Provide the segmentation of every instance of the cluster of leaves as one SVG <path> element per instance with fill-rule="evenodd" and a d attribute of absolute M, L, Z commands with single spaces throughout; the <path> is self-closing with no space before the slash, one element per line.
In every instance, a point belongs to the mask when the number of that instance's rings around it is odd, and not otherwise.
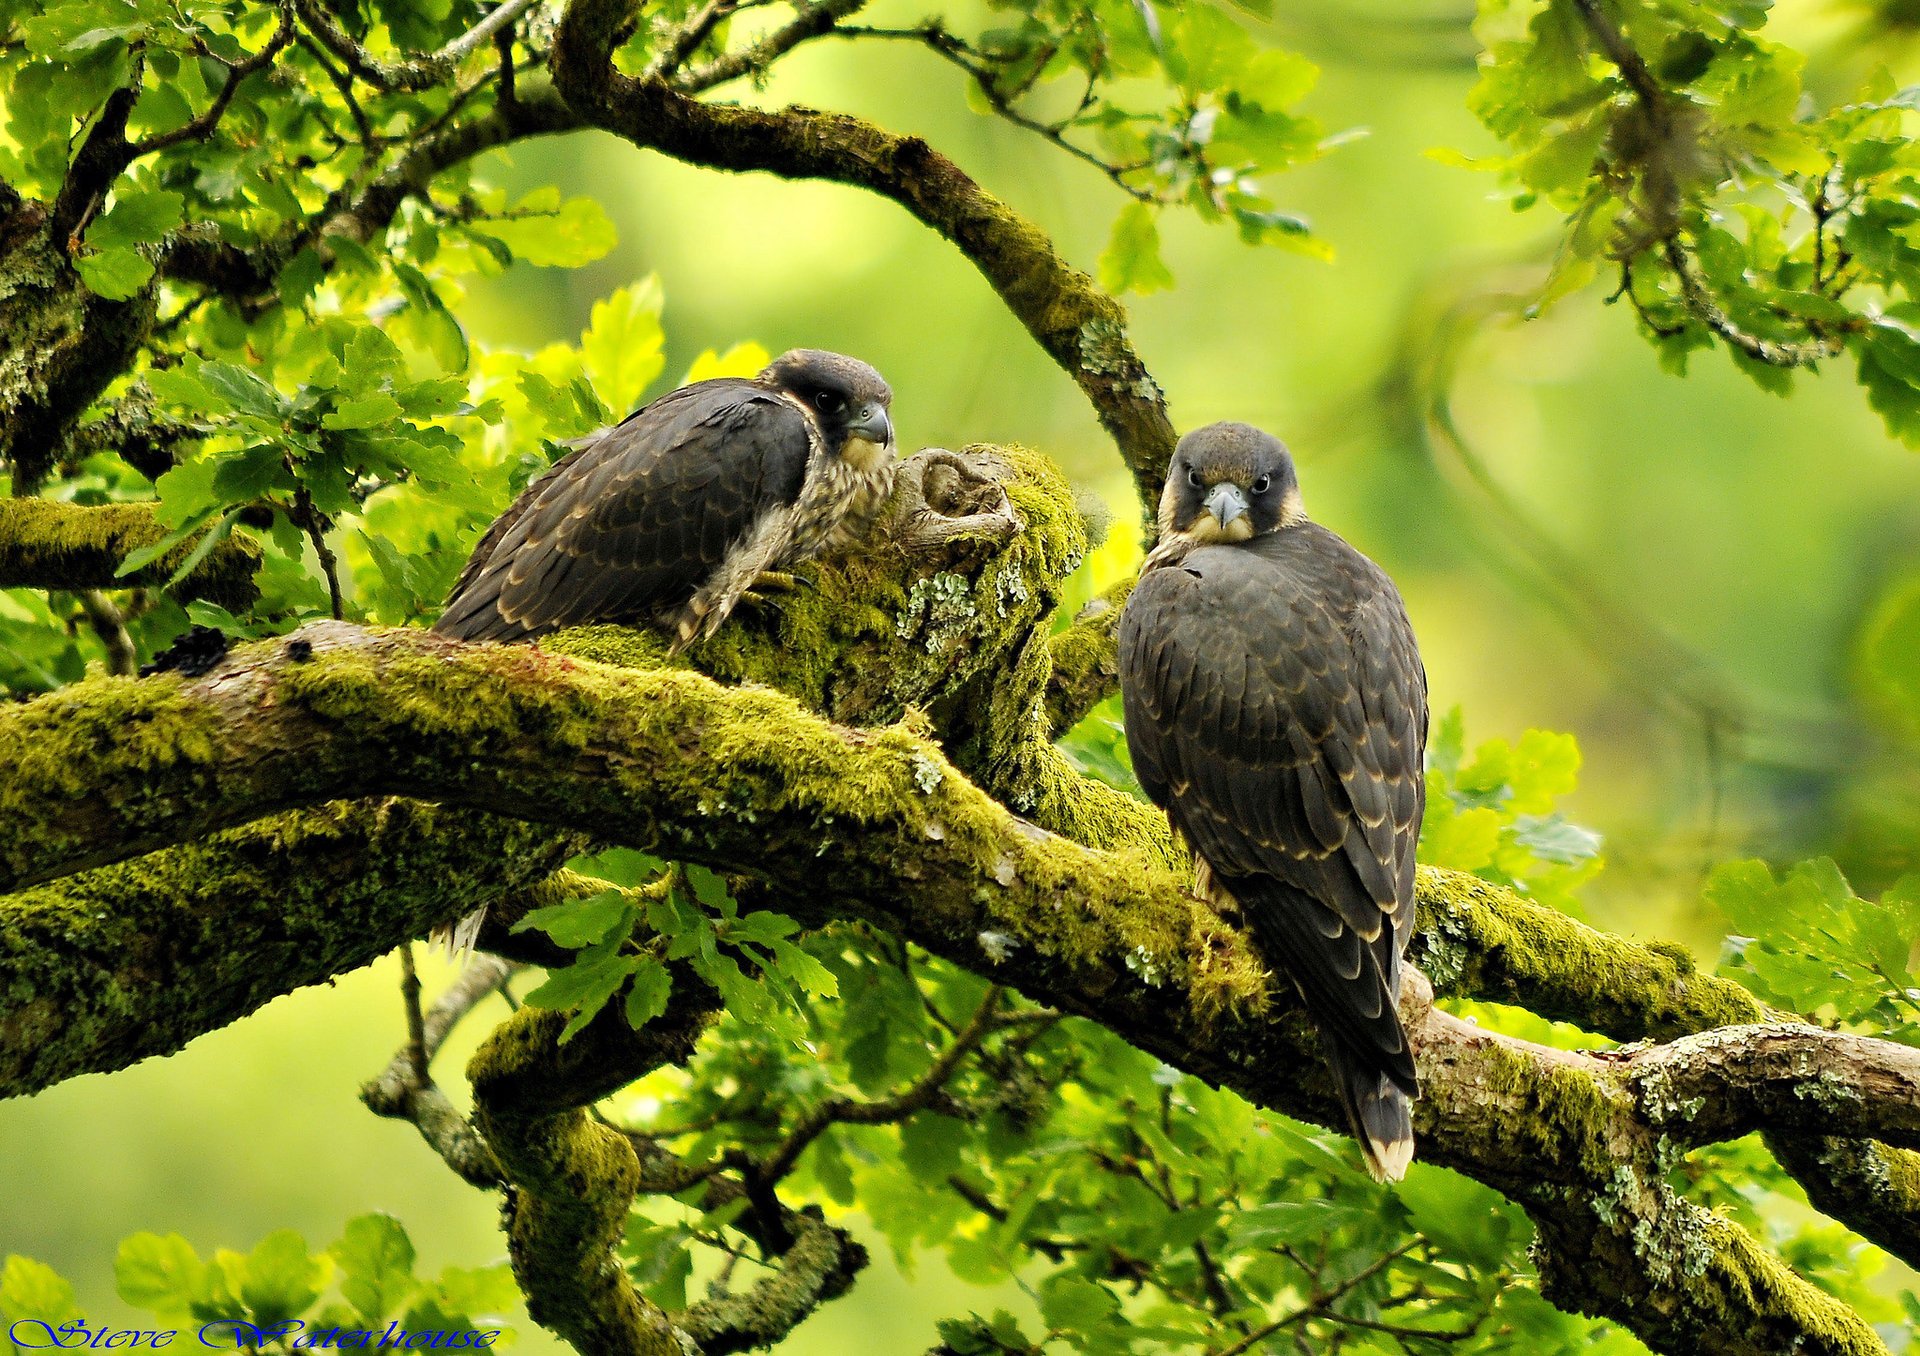
<path fill-rule="evenodd" d="M 332 611 L 331 588 L 337 585 L 343 616 L 391 625 L 431 620 L 481 531 L 526 483 L 577 439 L 616 422 L 664 372 L 661 288 L 650 278 L 598 301 L 577 344 L 554 343 L 530 355 L 470 344 L 425 271 L 368 256 L 364 270 L 340 264 L 296 323 L 259 322 L 218 342 L 210 331 L 196 335 L 199 352 L 143 376 L 159 409 L 202 435 L 191 454 L 152 484 L 110 454 L 91 458 L 60 484 L 59 494 L 81 504 L 153 499 L 170 535 L 123 564 L 127 574 L 186 539 L 197 543 L 174 575 L 181 578 L 217 540 L 233 531 L 254 537 L 264 549 L 260 600 L 244 619 L 202 600 L 181 608 L 160 591 L 141 592 L 129 612 L 129 629 L 141 653 L 153 653 L 192 622 L 244 636 L 277 632 Z M 0 687 L 41 691 L 81 677 L 99 649 L 68 603 L 24 593 L 0 594 Z M 683 379 L 752 374 L 769 358 L 762 346 L 745 343 L 701 355 Z"/>
<path fill-rule="evenodd" d="M 1540 306 L 1609 275 L 1670 368 L 1681 372 L 1691 351 L 1724 340 L 1737 365 L 1770 391 L 1785 392 L 1792 368 L 1848 353 L 1872 405 L 1896 437 L 1920 446 L 1920 255 L 1909 238 L 1919 214 L 1920 156 L 1911 121 L 1920 99 L 1880 74 L 1846 104 L 1819 111 L 1804 88 L 1805 57 L 1759 36 L 1769 10 L 1764 0 L 1547 0 L 1482 0 L 1477 30 L 1487 50 L 1471 107 L 1511 153 L 1491 164 L 1510 180 L 1517 209 L 1544 201 L 1566 216 L 1565 231 Z"/>
<path fill-rule="evenodd" d="M 663 870 L 643 854 L 618 849 L 591 860 L 598 870 L 648 883 L 636 887 L 614 886 L 590 897 L 533 911 L 514 924 L 514 931 L 537 930 L 578 953 L 571 963 L 552 970 L 546 982 L 525 997 L 532 1006 L 573 1013 L 560 1038 L 565 1044 L 626 986 L 622 1012 L 635 1030 L 663 1012 L 673 989 L 667 962 L 684 961 L 720 995 L 734 1016 L 797 1045 L 804 1034 L 800 1015 L 809 999 L 831 999 L 839 993 L 833 974 L 792 940 L 799 924 L 787 916 L 765 910 L 742 914 L 722 880 L 704 867 L 686 866 Z M 644 947 L 633 940 L 642 920 L 652 940 Z M 742 959 L 753 966 L 761 982 L 755 983 L 741 966 Z"/>
<path fill-rule="evenodd" d="M 1516 744 L 1500 738 L 1484 742 L 1467 759 L 1463 715 L 1455 707 L 1432 729 L 1427 752 L 1427 805 L 1418 855 L 1423 862 L 1481 876 L 1514 889 L 1552 907 L 1579 916 L 1575 891 L 1602 867 L 1599 835 L 1568 820 L 1555 805 L 1574 790 L 1582 756 L 1573 735 L 1528 729 Z"/>
<path fill-rule="evenodd" d="M 321 41 L 291 21 L 289 7 L 153 0 L 71 0 L 0 20 L 0 79 L 9 89 L 0 141 L 0 179 L 47 204 L 61 199 L 76 147 L 113 91 L 133 94 L 124 132 L 131 161 L 91 205 L 74 233 L 73 263 L 88 287 L 109 299 L 153 289 L 164 317 L 137 364 L 104 393 L 103 408 L 129 395 L 181 429 L 186 453 L 156 484 L 108 452 L 64 465 L 46 494 L 80 503 L 154 499 L 172 534 L 156 551 L 193 538 L 203 554 L 231 531 L 255 536 L 267 551 L 253 615 L 237 619 L 202 601 L 183 611 L 161 589 L 125 594 L 120 610 L 137 652 L 150 655 L 193 621 L 244 634 L 276 630 L 329 611 L 390 623 L 430 616 L 479 530 L 553 453 L 556 439 L 578 436 L 625 409 L 660 372 L 658 288 L 643 284 L 604 302 L 580 347 L 535 356 L 481 352 L 454 314 L 464 277 L 496 275 L 514 263 L 571 268 L 605 256 L 615 232 L 597 203 L 543 188 L 516 198 L 473 179 L 468 160 L 449 154 L 428 191 L 389 205 L 394 162 L 430 154 L 457 115 L 483 113 L 502 77 L 499 67 L 415 89 L 379 90 L 351 79 Z M 0 597 L 0 686 L 42 690 L 77 678 L 103 653 L 72 598 Z M 348 39 L 437 46 L 481 18 L 480 5 L 319 7 L 311 21 L 344 25 Z M 175 280 L 166 261 L 185 244 L 240 252 L 271 281 L 257 296 Z M 378 236 L 364 245 L 356 213 Z"/>
<path fill-rule="evenodd" d="M 1873 900 L 1856 895 L 1833 861 L 1820 859 L 1794 865 L 1781 878 L 1759 860 L 1728 863 L 1715 870 L 1705 894 L 1731 928 L 1720 967 L 1768 1003 L 1809 1017 L 1911 1044 L 1920 1044 L 1920 978 L 1916 978 L 1915 947 L 1920 935 L 1920 876 L 1907 876 Z"/>
<path fill-rule="evenodd" d="M 685 1068 L 659 1071 L 609 1107 L 629 1131 L 691 1163 L 792 1162 L 781 1196 L 865 1216 L 909 1272 L 936 1256 L 962 1281 L 1025 1298 L 939 1324 L 944 1349 L 958 1353 L 1213 1351 L 1270 1337 L 1355 1353 L 1396 1353 L 1434 1343 L 1470 1353 L 1639 1352 L 1631 1338 L 1555 1311 L 1530 1288 L 1525 1217 L 1485 1188 L 1422 1165 L 1397 1189 L 1372 1184 L 1346 1142 L 1272 1117 L 1153 1060 L 1097 1027 L 1022 1006 L 967 974 L 862 928 L 836 927 L 799 943 L 836 981 L 839 1000 L 800 1009 L 807 1058 L 796 1060 L 788 1036 L 731 1008 Z M 631 1273 L 656 1302 L 678 1308 L 697 1269 L 689 1244 L 755 1259 L 752 1239 L 737 1230 L 739 1202 L 712 1211 L 700 1189 L 642 1204 L 625 1247 Z M 941 1079 L 937 1062 L 959 1042 L 968 1053 Z"/>
<path fill-rule="evenodd" d="M 179 1234 L 136 1233 L 121 1242 L 114 1267 L 121 1301 L 154 1317 L 160 1330 L 208 1331 L 206 1344 L 275 1352 L 316 1345 L 315 1337 L 330 1330 L 381 1335 L 392 1323 L 409 1332 L 494 1332 L 490 1346 L 507 1346 L 514 1338 L 503 1316 L 519 1311 L 519 1295 L 505 1262 L 482 1268 L 448 1267 L 432 1280 L 414 1275 L 415 1249 L 403 1226 L 389 1215 L 371 1214 L 349 1220 L 340 1239 L 317 1254 L 292 1229 L 273 1232 L 245 1254 L 224 1247 L 205 1259 Z M 93 1333 L 100 1329 L 70 1283 L 44 1264 L 11 1254 L 0 1269 L 0 1356 L 59 1346 L 87 1346 L 86 1334 L 58 1334 L 63 1325 L 83 1321 Z M 377 1342 L 359 1338 L 333 1345 L 374 1346 Z M 258 1342 L 263 1332 L 280 1335 Z"/>

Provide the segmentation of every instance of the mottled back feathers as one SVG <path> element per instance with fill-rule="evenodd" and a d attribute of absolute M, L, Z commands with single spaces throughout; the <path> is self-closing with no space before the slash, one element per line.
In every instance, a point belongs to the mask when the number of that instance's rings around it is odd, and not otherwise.
<path fill-rule="evenodd" d="M 533 482 L 483 538 L 454 588 L 437 630 L 462 639 L 514 641 L 593 620 L 648 620 L 685 604 L 763 515 L 797 500 L 808 462 L 810 429 L 800 411 L 774 392 L 745 379 L 720 379 L 682 388 L 656 401 L 561 461 Z"/>
<path fill-rule="evenodd" d="M 1132 594 L 1118 630 L 1125 726 L 1136 775 L 1225 892 L 1239 906 L 1266 954 L 1294 981 L 1312 1015 L 1338 1047 L 1336 1062 L 1363 1119 L 1374 1073 L 1409 1096 L 1418 1095 L 1414 1064 L 1396 1013 L 1402 958 L 1412 927 L 1415 850 L 1424 802 L 1423 756 L 1427 719 L 1425 676 L 1401 600 L 1385 574 L 1336 535 L 1312 523 L 1298 522 L 1236 544 L 1162 548 Z M 1405 1123 L 1404 1102 L 1381 1091 L 1394 1123 Z"/>

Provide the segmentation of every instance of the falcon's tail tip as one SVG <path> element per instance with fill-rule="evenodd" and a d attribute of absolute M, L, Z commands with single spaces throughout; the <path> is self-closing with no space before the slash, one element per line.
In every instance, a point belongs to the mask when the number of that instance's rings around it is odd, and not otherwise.
<path fill-rule="evenodd" d="M 1339 1094 L 1368 1171 L 1376 1182 L 1402 1181 L 1415 1153 L 1411 1114 L 1411 1097 L 1390 1075 L 1361 1064 L 1343 1051 L 1336 1050 L 1332 1063 Z"/>
<path fill-rule="evenodd" d="M 470 963 L 477 949 L 478 937 L 488 915 L 488 906 L 482 905 L 453 923 L 438 925 L 427 938 L 430 947 L 445 949 L 448 960 L 463 969 Z"/>
<path fill-rule="evenodd" d="M 1398 1182 L 1404 1178 L 1414 1156 L 1414 1141 L 1410 1134 L 1404 1138 L 1390 1141 L 1375 1140 L 1369 1136 L 1361 1139 L 1361 1147 L 1366 1168 L 1374 1181 L 1379 1183 Z"/>

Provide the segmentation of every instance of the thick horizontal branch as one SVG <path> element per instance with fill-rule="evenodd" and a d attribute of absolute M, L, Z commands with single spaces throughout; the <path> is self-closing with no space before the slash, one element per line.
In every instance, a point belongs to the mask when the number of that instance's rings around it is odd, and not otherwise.
<path fill-rule="evenodd" d="M 177 1050 L 196 1037 L 230 1024 L 284 993 L 354 970 L 482 900 L 532 884 L 586 845 L 582 837 L 517 822 L 403 801 L 335 804 L 266 819 L 212 838 L 9 896 L 0 907 L 0 1097 L 28 1094 L 84 1072 L 104 1072 Z M 105 680 L 125 690 L 146 686 L 126 680 Z"/>
<path fill-rule="evenodd" d="M 837 181 L 869 190 L 895 201 L 962 251 L 1046 352 L 1081 386 L 1132 472 L 1145 504 L 1155 504 L 1175 440 L 1162 395 L 1128 340 L 1124 309 L 1095 282 L 1062 260 L 1043 231 L 992 195 L 919 137 L 900 136 L 856 117 L 795 108 L 772 112 L 730 104 L 706 104 L 678 92 L 660 80 L 636 80 L 615 70 L 609 54 L 631 6 L 626 0 L 572 0 L 557 32 L 551 57 L 554 85 L 580 118 L 643 146 L 703 167 Z"/>
<path fill-rule="evenodd" d="M 73 591 L 158 586 L 168 578 L 196 545 L 187 541 L 148 565 L 123 578 L 115 574 L 128 556 L 161 540 L 168 532 L 145 503 L 86 506 L 29 498 L 0 499 L 0 588 L 29 588 Z M 245 537 L 227 536 L 173 588 L 174 596 L 182 600 L 202 598 L 236 612 L 245 611 L 259 594 L 253 578 L 262 558 L 260 547 Z"/>
<path fill-rule="evenodd" d="M 1607 934 L 1475 876 L 1420 868 L 1420 906 L 1412 957 L 1439 994 L 1505 1003 L 1623 1041 L 1664 1040 L 1714 1028 L 1767 1021 L 1771 1014 L 1749 992 L 1731 981 L 1700 973 L 1685 948 L 1669 943 L 1646 944 Z"/>
<path fill-rule="evenodd" d="M 1677 1142 L 1688 1145 L 1727 1141 L 1757 1130 L 1876 1139 L 1897 1147 L 1920 1147 L 1920 1049 L 1887 1041 L 1833 1032 L 1805 1024 L 1782 1022 L 1715 1030 L 1675 1040 L 1633 1057 L 1628 1066 L 1630 1081 L 1647 1119 Z"/>
<path fill-rule="evenodd" d="M 1093 852 L 1024 825 L 964 780 L 932 743 L 899 729 L 865 733 L 828 725 L 780 694 L 729 689 L 683 672 L 619 672 L 518 647 L 465 647 L 417 632 L 371 633 L 323 622 L 297 636 L 312 649 L 290 655 L 285 639 L 247 648 L 203 680 L 93 681 L 0 715 L 0 765 L 17 768 L 1 799 L 25 840 L 0 850 L 13 880 L 51 874 L 171 837 L 192 836 L 294 800 L 402 792 L 567 825 L 602 838 L 753 876 L 800 914 L 865 917 L 1052 1006 L 1096 1019 L 1142 1048 L 1267 1106 L 1338 1124 L 1314 1035 L 1274 989 L 1245 941 L 1184 891 L 1172 871 L 1132 852 Z M 1612 1315 L 1666 1349 L 1721 1353 L 1874 1352 L 1872 1331 L 1766 1253 L 1671 1193 L 1628 1071 L 1604 1060 L 1522 1045 L 1437 1013 L 1412 1014 L 1424 1088 L 1416 1122 L 1423 1158 L 1465 1170 L 1525 1204 L 1541 1229 L 1544 1271 L 1562 1302 Z M 1652 1264 L 1683 1244 L 1705 1259 L 1705 1272 L 1680 1286 Z"/>

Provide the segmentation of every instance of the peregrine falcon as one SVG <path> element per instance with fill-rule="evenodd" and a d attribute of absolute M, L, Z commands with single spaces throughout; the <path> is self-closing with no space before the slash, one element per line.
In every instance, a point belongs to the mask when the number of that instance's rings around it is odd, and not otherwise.
<path fill-rule="evenodd" d="M 581 446 L 532 482 L 483 536 L 453 588 L 435 631 L 462 640 L 522 641 L 570 626 L 600 621 L 651 622 L 668 632 L 673 650 L 713 634 L 755 581 L 784 571 L 863 529 L 890 494 L 895 470 L 890 388 L 876 370 L 855 358 L 802 348 L 779 358 L 752 379 L 724 378 L 697 382 L 667 394 Z"/>
<path fill-rule="evenodd" d="M 1218 423 L 1187 434 L 1176 449 L 1160 505 L 1161 538 L 1127 603 L 1118 631 L 1126 739 L 1140 783 L 1194 852 L 1200 893 L 1240 912 L 1267 959 L 1291 979 L 1323 1034 L 1340 1098 L 1376 1180 L 1402 1178 L 1413 1153 L 1410 1099 L 1419 1096 L 1415 1065 L 1396 1010 L 1404 957 L 1413 927 L 1415 851 L 1424 804 L 1423 760 L 1428 721 L 1425 673 L 1401 598 L 1385 573 L 1332 532 L 1306 519 L 1290 454 L 1278 440 L 1244 424 Z"/>

